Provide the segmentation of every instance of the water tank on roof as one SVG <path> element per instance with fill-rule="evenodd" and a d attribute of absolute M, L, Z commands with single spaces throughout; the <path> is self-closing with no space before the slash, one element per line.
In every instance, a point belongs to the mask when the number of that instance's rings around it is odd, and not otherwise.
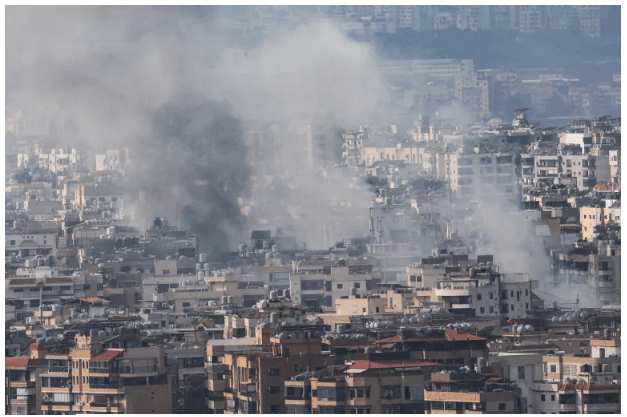
<path fill-rule="evenodd" d="M 570 322 L 574 322 L 576 320 L 576 316 L 574 314 L 567 316 L 567 321 Z"/>
<path fill-rule="evenodd" d="M 45 263 L 43 259 L 38 259 L 37 262 L 37 266 L 46 266 L 44 265 Z"/>
<path fill-rule="evenodd" d="M 221 304 L 223 305 L 227 304 L 228 300 L 228 297 L 226 296 L 221 296 Z"/>
<path fill-rule="evenodd" d="M 96 329 L 91 329 L 89 335 L 93 337 L 98 336 L 98 330 Z"/>
<path fill-rule="evenodd" d="M 205 270 L 209 270 L 210 268 L 210 267 L 209 263 L 204 263 L 203 267 Z"/>
<path fill-rule="evenodd" d="M 566 323 L 567 319 L 568 318 L 564 315 L 565 316 L 561 316 L 558 321 L 560 322 L 558 323 Z"/>
<path fill-rule="evenodd" d="M 376 353 L 376 351 L 375 347 L 374 347 L 369 346 L 364 349 L 364 353 L 369 354 Z"/>
<path fill-rule="evenodd" d="M 203 269 L 202 266 L 204 266 L 200 263 L 197 263 L 196 266 L 196 270 L 198 271 Z"/>
<path fill-rule="evenodd" d="M 216 306 L 216 302 L 212 300 L 208 302 L 208 306 Z"/>
<path fill-rule="evenodd" d="M 582 311 L 579 316 L 582 319 L 587 319 L 589 316 L 588 312 L 586 311 Z"/>
<path fill-rule="evenodd" d="M 596 373 L 600 372 L 600 365 L 598 363 L 594 363 L 593 365 L 592 363 L 592 372 L 594 373 Z"/>
<path fill-rule="evenodd" d="M 183 260 L 187 258 L 183 255 L 182 254 L 179 258 L 179 260 Z"/>
<path fill-rule="evenodd" d="M 483 357 L 478 357 L 477 360 L 477 366 L 480 368 L 485 368 L 487 366 L 487 362 L 485 358 Z"/>
<path fill-rule="evenodd" d="M 533 332 L 534 330 L 534 329 L 531 325 L 527 324 L 526 326 L 525 324 L 525 328 L 527 332 Z"/>
<path fill-rule="evenodd" d="M 290 299 L 290 293 L 289 289 L 285 289 L 284 292 L 284 297 L 288 299 Z"/>
<path fill-rule="evenodd" d="M 608 328 L 607 328 L 603 330 L 604 336 L 604 338 L 608 340 L 611 339 L 612 339 L 612 330 Z"/>
<path fill-rule="evenodd" d="M 401 324 L 408 324 L 410 322 L 408 318 L 407 317 L 403 317 L 401 320 Z"/>
<path fill-rule="evenodd" d="M 271 313 L 270 314 L 270 323 L 278 323 L 279 316 L 278 313 L 273 313 L 275 312 Z"/>
<path fill-rule="evenodd" d="M 204 263 L 207 262 L 207 255 L 204 253 L 200 253 L 198 259 L 200 263 Z"/>
<path fill-rule="evenodd" d="M 338 324 L 336 325 L 336 329 L 337 333 L 344 334 L 345 334 L 347 329 L 345 324 L 341 323 L 343 324 Z"/>
<path fill-rule="evenodd" d="M 357 288 L 353 287 L 351 287 L 350 290 L 350 295 L 355 296 L 357 295 Z"/>
<path fill-rule="evenodd" d="M 271 247 L 272 253 L 276 253 L 278 250 L 278 246 L 276 245 L 272 245 L 272 249 Z"/>
<path fill-rule="evenodd" d="M 277 292 L 275 290 L 271 290 L 273 291 L 270 291 L 269 295 L 269 299 L 272 300 L 276 300 L 277 298 Z"/>
<path fill-rule="evenodd" d="M 228 304 L 235 304 L 235 297 L 233 296 L 228 296 L 227 299 Z"/>
<path fill-rule="evenodd" d="M 268 260 L 266 259 L 270 259 L 272 258 L 272 254 L 270 252 L 266 252 L 265 255 L 265 259 Z"/>
<path fill-rule="evenodd" d="M 602 367 L 602 372 L 607 373 L 611 372 L 611 365 L 609 364 L 603 364 Z"/>
<path fill-rule="evenodd" d="M 557 323 L 559 320 L 558 316 L 553 316 L 551 320 L 552 323 Z"/>

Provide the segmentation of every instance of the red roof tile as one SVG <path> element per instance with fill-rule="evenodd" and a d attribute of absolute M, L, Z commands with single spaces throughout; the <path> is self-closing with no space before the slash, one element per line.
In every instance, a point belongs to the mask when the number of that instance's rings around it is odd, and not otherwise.
<path fill-rule="evenodd" d="M 34 279 L 11 279 L 9 283 L 11 285 L 30 285 L 35 284 L 36 280 Z"/>
<path fill-rule="evenodd" d="M 621 387 L 620 384 L 562 384 L 559 389 L 561 391 L 570 391 L 579 390 L 584 391 L 605 390 L 609 390 L 613 389 L 620 390 Z"/>
<path fill-rule="evenodd" d="M 486 340 L 485 338 L 479 337 L 471 334 L 463 333 L 459 333 L 457 332 L 458 331 L 446 329 L 445 333 L 447 340 L 452 341 L 456 341 L 479 340 Z"/>
<path fill-rule="evenodd" d="M 72 282 L 72 278 L 70 277 L 51 277 L 46 279 L 46 283 L 48 284 L 61 283 L 70 283 Z"/>
<path fill-rule="evenodd" d="M 389 338 L 378 340 L 378 343 L 400 343 L 401 341 L 401 337 L 402 336 L 399 335 Z"/>
<path fill-rule="evenodd" d="M 29 358 L 5 358 L 5 368 L 26 368 L 28 365 Z"/>
<path fill-rule="evenodd" d="M 82 298 L 79 300 L 89 303 L 93 303 L 97 302 L 106 303 L 110 303 L 110 301 L 99 297 L 85 297 L 87 298 Z"/>
<path fill-rule="evenodd" d="M 90 361 L 108 362 L 109 361 L 113 359 L 122 353 L 121 351 L 108 350 L 90 359 Z"/>
<path fill-rule="evenodd" d="M 436 363 L 415 361 L 390 360 L 379 362 L 372 361 L 366 360 L 358 360 L 355 364 L 351 365 L 349 369 L 381 369 L 398 368 L 417 367 L 421 367 L 425 366 L 430 367 L 438 366 Z"/>

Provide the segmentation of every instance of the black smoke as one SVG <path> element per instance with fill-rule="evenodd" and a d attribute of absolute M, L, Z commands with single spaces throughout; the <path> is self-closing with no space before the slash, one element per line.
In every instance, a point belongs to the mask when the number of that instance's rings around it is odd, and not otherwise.
<path fill-rule="evenodd" d="M 199 251 L 211 253 L 227 250 L 229 245 L 228 237 L 234 231 L 241 230 L 245 223 L 245 217 L 241 215 L 237 197 L 247 196 L 250 169 L 245 160 L 246 152 L 242 122 L 231 114 L 230 106 L 226 102 L 205 101 L 198 103 L 188 100 L 182 103 L 169 104 L 157 109 L 152 116 L 152 135 L 132 151 L 133 164 L 137 168 L 130 173 L 132 180 L 142 191 L 146 205 L 152 215 L 164 213 L 177 217 L 176 222 L 190 227 L 197 236 Z"/>

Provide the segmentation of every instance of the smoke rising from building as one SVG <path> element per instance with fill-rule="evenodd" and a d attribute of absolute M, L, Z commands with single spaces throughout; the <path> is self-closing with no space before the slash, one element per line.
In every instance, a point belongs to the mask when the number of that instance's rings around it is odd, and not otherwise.
<path fill-rule="evenodd" d="M 315 144 L 294 132 L 305 124 L 325 130 L 323 142 L 334 143 L 333 128 L 359 125 L 374 111 L 382 93 L 373 55 L 368 46 L 348 40 L 333 24 L 319 20 L 295 29 L 284 29 L 254 50 L 244 52 L 245 60 L 232 59 L 239 51 L 223 47 L 234 42 L 221 38 L 219 22 L 211 20 L 213 9 L 204 14 L 186 12 L 185 8 L 143 7 L 11 7 L 7 11 L 7 72 L 10 82 L 7 102 L 26 98 L 39 105 L 57 105 L 76 124 L 72 140 L 97 151 L 117 147 L 129 147 L 132 166 L 128 171 L 130 183 L 138 188 L 142 197 L 135 214 L 146 220 L 157 215 L 175 217 L 179 223 L 193 226 L 208 246 L 215 250 L 228 248 L 226 229 L 244 226 L 237 199 L 246 198 L 250 188 L 257 190 L 255 201 L 266 200 L 271 207 L 275 198 L 266 186 L 266 172 L 258 167 L 281 166 L 277 180 L 288 181 L 280 205 L 305 214 L 292 216 L 297 229 L 322 230 L 321 224 L 338 208 L 354 207 L 354 215 L 369 197 L 366 191 L 350 190 L 343 179 L 316 182 L 322 162 L 309 152 L 309 163 L 304 166 L 298 162 Z M 282 152 L 269 152 L 253 166 L 248 165 L 243 136 L 246 124 L 281 124 L 284 134 L 274 137 L 272 147 Z M 334 239 L 344 233 L 355 234 L 361 226 L 342 228 L 338 219 Z M 271 226 L 284 226 L 277 213 Z M 314 238 L 313 245 L 334 243 Z"/>

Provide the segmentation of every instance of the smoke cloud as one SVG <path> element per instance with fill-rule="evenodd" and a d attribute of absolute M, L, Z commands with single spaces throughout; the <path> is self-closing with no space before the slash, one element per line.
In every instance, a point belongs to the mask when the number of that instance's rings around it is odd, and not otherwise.
<path fill-rule="evenodd" d="M 347 39 L 333 23 L 315 19 L 300 27 L 280 30 L 253 50 L 231 49 L 237 41 L 224 38 L 220 21 L 214 19 L 215 8 L 153 7 L 61 7 L 9 6 L 6 11 L 7 109 L 55 106 L 63 115 L 63 137 L 66 142 L 88 148 L 90 153 L 121 147 L 129 148 L 132 164 L 127 173 L 129 182 L 142 196 L 135 213 L 145 220 L 157 215 L 177 218 L 177 223 L 190 225 L 199 237 L 202 251 L 225 250 L 234 245 L 227 237 L 241 231 L 235 239 L 242 239 L 253 226 L 292 227 L 303 238 L 312 238 L 313 245 L 328 244 L 346 234 L 363 234 L 368 225 L 341 221 L 347 212 L 355 218 L 367 208 L 368 193 L 337 172 L 322 171 L 326 155 L 333 155 L 332 163 L 340 161 L 338 128 L 355 126 L 366 121 L 381 100 L 382 88 L 370 47 Z M 247 133 L 272 132 L 273 125 L 281 134 L 265 134 L 255 151 L 263 151 L 263 157 L 252 155 L 246 140 Z M 240 204 L 254 206 L 248 219 L 241 215 Z M 332 238 L 324 223 L 336 223 Z M 319 145 L 327 146 L 328 153 L 318 154 Z M 301 134 L 307 125 L 313 135 Z"/>

